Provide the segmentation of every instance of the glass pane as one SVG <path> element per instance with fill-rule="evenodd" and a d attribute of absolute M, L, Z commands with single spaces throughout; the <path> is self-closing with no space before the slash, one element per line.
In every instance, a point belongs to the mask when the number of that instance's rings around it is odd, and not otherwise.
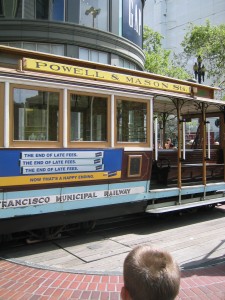
<path fill-rule="evenodd" d="M 135 65 L 132 63 L 120 57 L 119 58 L 119 66 L 122 67 L 129 69 L 137 69 Z"/>
<path fill-rule="evenodd" d="M 36 51 L 36 43 L 23 43 L 23 48 L 29 50 Z"/>
<path fill-rule="evenodd" d="M 80 3 L 80 24 L 83 25 L 99 29 L 106 31 L 108 31 L 108 0 L 81 0 Z"/>
<path fill-rule="evenodd" d="M 147 116 L 147 103 L 138 102 L 122 100 L 118 100 L 117 103 L 117 142 L 146 142 L 147 130 L 146 126 L 147 124 L 146 120 Z"/>
<path fill-rule="evenodd" d="M 83 60 L 89 60 L 89 50 L 85 48 L 79 48 L 79 58 Z"/>
<path fill-rule="evenodd" d="M 35 19 L 35 8 L 36 0 L 24 0 L 24 19 Z"/>
<path fill-rule="evenodd" d="M 47 0 L 36 0 L 36 18 L 39 19 L 44 19 L 48 20 L 49 18 L 49 1 Z"/>
<path fill-rule="evenodd" d="M 0 15 L 1 17 L 10 18 L 22 18 L 22 0 L 1 0 L 0 3 Z"/>
<path fill-rule="evenodd" d="M 1 17 L 4 16 L 3 8 L 2 1 L 2 0 L 0 2 L 0 15 Z"/>
<path fill-rule="evenodd" d="M 55 92 L 51 92 L 36 90 L 30 90 L 14 88 L 13 92 L 14 114 L 14 140 L 18 140 L 20 141 L 24 140 L 37 141 L 58 141 L 58 125 L 59 103 L 59 93 Z"/>
<path fill-rule="evenodd" d="M 81 1 L 75 0 L 77 1 L 71 0 L 67 0 L 67 21 L 73 23 L 77 23 L 78 25 L 79 21 L 80 4 L 79 2 Z"/>
<path fill-rule="evenodd" d="M 199 118 L 189 118 L 191 119 L 187 119 L 185 123 L 185 137 L 186 147 L 189 148 L 198 149 L 196 148 L 201 148 L 201 144 L 200 127 L 200 122 Z"/>
<path fill-rule="evenodd" d="M 50 53 L 50 44 L 46 44 L 48 43 L 44 44 L 37 44 L 37 51 L 46 53 Z"/>
<path fill-rule="evenodd" d="M 98 52 L 93 50 L 91 52 L 91 61 L 96 62 L 98 62 L 99 61 Z"/>
<path fill-rule="evenodd" d="M 123 60 L 120 56 L 119 59 L 119 65 L 120 67 L 124 67 L 124 58 Z"/>
<path fill-rule="evenodd" d="M 160 143 L 162 147 L 163 145 L 163 140 L 165 141 L 164 148 L 168 149 L 171 148 L 177 148 L 178 146 L 178 135 L 177 120 L 177 116 L 173 114 L 172 114 L 165 113 L 161 114 L 159 121 L 161 123 L 160 128 L 161 126 L 160 133 L 161 139 Z M 165 135 L 162 133 L 165 132 Z M 164 135 L 164 139 L 163 137 Z"/>
<path fill-rule="evenodd" d="M 220 145 L 220 119 L 217 117 L 207 117 L 206 121 L 207 121 L 206 127 L 207 135 L 207 145 L 210 142 L 211 145 Z"/>
<path fill-rule="evenodd" d="M 136 66 L 132 63 L 130 63 L 129 66 L 130 69 L 136 70 Z"/>
<path fill-rule="evenodd" d="M 90 96 L 72 94 L 70 99 L 71 103 L 71 141 L 107 141 L 107 98 Z"/>
<path fill-rule="evenodd" d="M 101 52 L 84 48 L 79 48 L 79 58 L 85 60 L 96 62 L 105 63 L 103 64 L 108 64 L 108 54 L 104 52 Z"/>
<path fill-rule="evenodd" d="M 64 0 L 50 0 L 50 19 L 56 21 L 64 21 Z"/>
<path fill-rule="evenodd" d="M 108 64 L 108 54 L 103 52 L 99 52 L 99 62 L 104 64 Z"/>
<path fill-rule="evenodd" d="M 60 55 L 64 56 L 64 46 L 62 45 L 51 45 L 51 53 L 56 55 Z"/>
<path fill-rule="evenodd" d="M 22 43 L 20 42 L 9 42 L 8 45 L 12 47 L 18 48 L 22 48 Z"/>
<path fill-rule="evenodd" d="M 129 62 L 126 60 L 124 60 L 124 66 L 125 68 L 129 68 Z"/>
<path fill-rule="evenodd" d="M 22 17 L 22 0 L 17 0 L 17 5 L 15 13 L 15 18 L 17 18 L 21 19 Z"/>

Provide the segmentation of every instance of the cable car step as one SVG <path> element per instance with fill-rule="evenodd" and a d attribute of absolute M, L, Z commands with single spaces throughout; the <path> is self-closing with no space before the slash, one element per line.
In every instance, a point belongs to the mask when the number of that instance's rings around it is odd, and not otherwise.
<path fill-rule="evenodd" d="M 162 213 L 175 211 L 187 209 L 197 207 L 203 206 L 207 206 L 212 204 L 216 204 L 225 203 L 225 197 L 221 197 L 221 198 L 212 199 L 208 200 L 204 200 L 196 202 L 181 204 L 173 205 L 165 207 L 155 207 L 154 209 L 153 205 L 148 205 L 146 209 L 146 213 L 150 213 L 157 214 Z"/>

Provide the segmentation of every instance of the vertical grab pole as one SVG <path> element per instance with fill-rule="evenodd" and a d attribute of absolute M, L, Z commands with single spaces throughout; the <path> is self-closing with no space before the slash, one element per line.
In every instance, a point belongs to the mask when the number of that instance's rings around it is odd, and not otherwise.
<path fill-rule="evenodd" d="M 181 134 L 181 114 L 180 103 L 178 99 L 177 101 L 177 119 L 178 137 L 178 154 L 177 158 L 178 172 L 178 188 L 181 189 L 182 183 L 181 166 Z M 181 202 L 181 198 L 180 197 L 179 202 Z"/>
<path fill-rule="evenodd" d="M 154 140 L 155 146 L 155 159 L 157 162 L 158 158 L 158 119 L 156 116 L 154 120 L 155 134 L 155 142 Z"/>
<path fill-rule="evenodd" d="M 203 178 L 203 185 L 206 185 L 206 120 L 205 103 L 202 103 L 202 135 L 203 139 L 202 148 L 203 152 L 202 155 L 203 171 L 202 170 Z"/>
<path fill-rule="evenodd" d="M 92 95 L 91 101 L 91 105 L 90 106 L 91 110 L 90 123 L 90 140 L 93 141 L 93 104 L 94 98 Z"/>
<path fill-rule="evenodd" d="M 211 130 L 210 126 L 210 122 L 208 122 L 207 125 L 207 130 L 208 144 L 208 159 L 212 158 L 211 157 L 211 153 L 209 152 L 211 152 L 210 137 L 210 128 Z"/>
<path fill-rule="evenodd" d="M 68 90 L 65 88 L 63 91 L 63 147 L 66 148 L 68 147 L 68 126 L 67 122 L 68 118 Z"/>
<path fill-rule="evenodd" d="M 10 90 L 9 82 L 6 82 L 5 85 L 4 102 L 4 148 L 8 148 L 9 146 L 9 122 L 10 118 L 9 117 L 9 101 L 9 88 Z"/>
<path fill-rule="evenodd" d="M 183 160 L 187 159 L 186 158 L 186 150 L 185 139 L 186 133 L 185 129 L 186 121 L 187 120 L 183 119 Z"/>

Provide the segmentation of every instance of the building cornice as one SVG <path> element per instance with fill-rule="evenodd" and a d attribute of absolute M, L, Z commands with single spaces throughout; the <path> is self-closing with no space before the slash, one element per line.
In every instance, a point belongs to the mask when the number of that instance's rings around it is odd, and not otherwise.
<path fill-rule="evenodd" d="M 145 57 L 141 48 L 124 38 L 108 32 L 76 24 L 68 23 L 64 23 L 35 20 L 4 20 L 0 20 L 0 26 L 1 30 L 0 37 L 0 42 L 14 42 L 18 41 L 29 42 L 35 42 L 39 43 L 41 42 L 63 44 L 75 45 L 80 47 L 84 47 L 101 51 L 103 51 L 117 55 L 135 63 L 142 69 L 144 68 Z"/>

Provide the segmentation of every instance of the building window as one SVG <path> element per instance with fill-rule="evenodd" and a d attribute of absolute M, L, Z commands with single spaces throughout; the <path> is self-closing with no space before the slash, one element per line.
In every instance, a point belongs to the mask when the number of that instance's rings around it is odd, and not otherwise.
<path fill-rule="evenodd" d="M 13 47 L 17 48 L 21 48 L 21 42 L 11 42 L 7 43 L 0 43 L 3 44 Z"/>
<path fill-rule="evenodd" d="M 127 100 L 117 99 L 116 103 L 117 131 L 117 142 L 143 143 L 147 143 L 147 102 L 139 102 Z"/>
<path fill-rule="evenodd" d="M 95 28 L 106 31 L 110 30 L 109 29 L 108 23 L 109 9 L 108 0 L 80 0 L 80 20 L 79 24 L 82 25 Z"/>
<path fill-rule="evenodd" d="M 4 143 L 3 144 L 4 134 L 4 122 L 3 124 L 4 120 L 4 103 L 5 99 L 4 94 L 4 89 L 5 87 L 3 83 L 0 83 L 0 104 L 1 108 L 0 113 L 0 147 L 3 147 Z"/>
<path fill-rule="evenodd" d="M 52 54 L 64 56 L 65 55 L 64 52 L 64 45 L 51 44 L 51 46 L 50 53 Z"/>
<path fill-rule="evenodd" d="M 80 59 L 89 61 L 102 63 L 104 64 L 108 64 L 108 54 L 105 52 L 98 51 L 92 50 L 85 48 L 81 48 L 80 46 L 79 51 L 79 57 Z"/>
<path fill-rule="evenodd" d="M 67 0 L 67 14 L 66 12 L 67 17 L 66 18 L 68 22 L 74 23 L 78 24 L 79 22 L 80 8 L 80 4 L 79 2 L 81 1 L 75 0 L 77 1 L 71 0 Z"/>
<path fill-rule="evenodd" d="M 36 19 L 40 19 L 56 21 L 64 21 L 64 15 L 65 7 L 64 0 L 36 0 Z"/>
<path fill-rule="evenodd" d="M 22 0 L 12 0 L 14 1 L 6 0 L 0 0 L 0 17 L 9 18 L 22 18 Z"/>
<path fill-rule="evenodd" d="M 38 90 L 33 89 L 17 88 L 13 88 L 13 101 L 14 117 L 13 140 L 16 141 L 59 141 L 59 104 L 60 94 L 59 92 Z"/>
<path fill-rule="evenodd" d="M 108 116 L 107 102 L 108 102 L 106 97 L 93 96 L 76 94 L 70 94 L 70 118 L 71 122 L 70 126 L 71 130 L 70 137 L 71 135 L 71 141 L 86 141 L 91 142 L 96 141 L 101 142 L 107 140 L 107 114 Z"/>
<path fill-rule="evenodd" d="M 40 52 L 46 53 L 50 53 L 50 44 L 44 43 L 42 44 L 37 44 L 37 51 Z"/>
<path fill-rule="evenodd" d="M 3 17 L 4 16 L 3 7 L 2 0 L 0 2 L 0 16 Z"/>
<path fill-rule="evenodd" d="M 49 1 L 47 0 L 36 0 L 36 19 L 43 19 L 48 20 L 49 18 Z"/>
<path fill-rule="evenodd" d="M 37 47 L 36 43 L 33 43 L 25 42 L 20 46 L 24 46 L 22 48 L 33 51 L 37 51 L 37 49 L 36 45 Z"/>
<path fill-rule="evenodd" d="M 134 70 L 136 69 L 136 65 L 132 63 L 131 62 L 124 59 L 120 57 L 119 58 L 119 66 L 125 68 L 130 69 L 134 69 Z"/>
<path fill-rule="evenodd" d="M 89 54 L 90 50 L 86 48 L 79 48 L 79 59 L 90 61 L 90 59 Z"/>
<path fill-rule="evenodd" d="M 18 48 L 21 48 L 33 51 L 37 51 L 45 53 L 50 53 L 52 54 L 64 56 L 64 45 L 58 44 L 39 43 L 23 42 L 11 42 L 7 43 L 0 43 L 1 45 L 5 45 Z"/>

